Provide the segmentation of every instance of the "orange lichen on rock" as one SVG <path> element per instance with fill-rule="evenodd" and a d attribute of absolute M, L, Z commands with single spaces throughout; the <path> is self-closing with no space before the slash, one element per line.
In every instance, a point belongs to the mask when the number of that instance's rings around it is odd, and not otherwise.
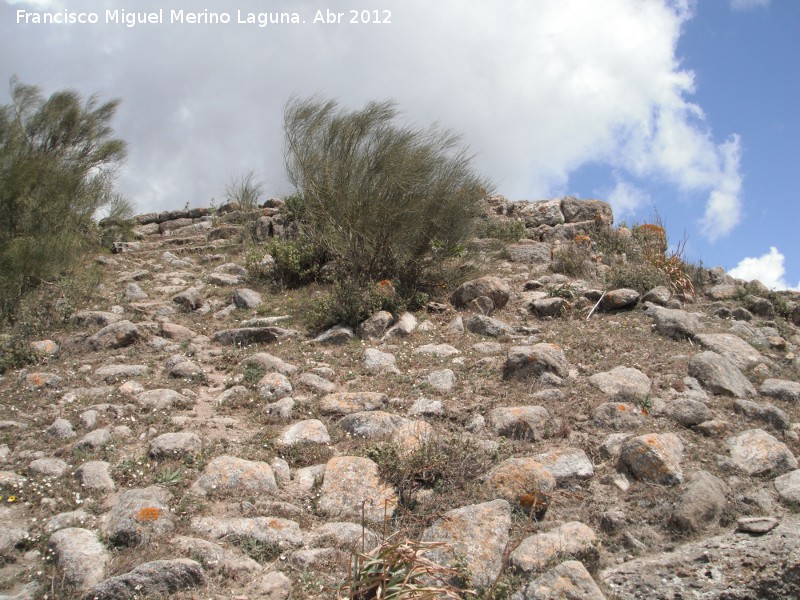
<path fill-rule="evenodd" d="M 162 512 L 160 508 L 156 507 L 143 507 L 134 515 L 134 519 L 139 522 L 157 521 L 160 517 Z"/>

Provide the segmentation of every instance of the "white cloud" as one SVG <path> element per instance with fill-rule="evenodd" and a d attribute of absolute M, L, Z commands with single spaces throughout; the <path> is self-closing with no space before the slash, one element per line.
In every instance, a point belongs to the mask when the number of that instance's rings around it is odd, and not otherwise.
<path fill-rule="evenodd" d="M 741 260 L 736 267 L 727 271 L 731 276 L 748 281 L 758 280 L 770 289 L 785 290 L 789 289 L 800 290 L 800 281 L 794 287 L 785 281 L 785 256 L 775 247 L 771 247 L 768 253 L 756 258 L 748 257 Z"/>
<path fill-rule="evenodd" d="M 607 195 L 607 200 L 610 204 L 614 212 L 615 218 L 619 219 L 626 215 L 632 215 L 651 199 L 647 192 L 628 182 L 618 178 L 615 186 Z"/>
<path fill-rule="evenodd" d="M 119 26 L 27 28 L 14 25 L 8 6 L 0 2 L 0 81 L 15 72 L 26 82 L 42 84 L 48 91 L 66 86 L 123 98 L 116 130 L 130 145 L 128 168 L 121 184 L 144 211 L 204 203 L 222 188 L 229 173 L 256 168 L 274 194 L 290 191 L 283 171 L 281 117 L 283 104 L 290 95 L 319 93 L 339 98 L 345 107 L 359 107 L 371 99 L 395 98 L 408 120 L 424 125 L 434 121 L 461 133 L 477 155 L 476 166 L 496 182 L 498 191 L 513 198 L 547 198 L 568 190 L 570 174 L 587 162 L 611 166 L 623 181 L 635 177 L 665 181 L 707 202 L 702 231 L 710 238 L 726 235 L 741 219 L 737 137 L 717 145 L 700 108 L 693 102 L 694 76 L 675 56 L 683 25 L 692 17 L 693 0 L 547 0 L 498 4 L 490 0 L 385 0 L 394 22 L 386 26 L 269 26 L 265 29 L 243 26 Z M 309 0 L 274 0 L 269 11 L 296 10 L 310 20 L 318 6 Z M 118 0 L 72 0 L 70 11 L 129 8 Z M 182 7 L 176 0 L 139 0 L 136 11 Z M 640 200 L 622 185 L 614 199 L 626 211 Z M 238 0 L 223 10 L 265 10 L 257 0 Z"/>
<path fill-rule="evenodd" d="M 754 9 L 767 7 L 770 3 L 771 0 L 730 0 L 730 6 L 732 10 L 737 11 L 745 11 Z"/>

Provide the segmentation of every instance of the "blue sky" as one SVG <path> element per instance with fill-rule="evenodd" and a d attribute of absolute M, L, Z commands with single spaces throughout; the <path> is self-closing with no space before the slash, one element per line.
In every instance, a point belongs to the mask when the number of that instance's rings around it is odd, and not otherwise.
<path fill-rule="evenodd" d="M 140 0 L 134 6 L 114 0 L 0 0 L 0 79 L 7 81 L 13 73 L 48 92 L 67 87 L 124 100 L 115 122 L 117 134 L 129 143 L 129 159 L 119 184 L 143 212 L 202 205 L 219 198 L 232 175 L 254 169 L 263 180 L 270 195 L 292 191 L 283 172 L 281 114 L 289 96 L 321 93 L 355 109 L 371 99 L 395 98 L 408 122 L 425 125 L 435 121 L 461 133 L 476 155 L 475 164 L 508 198 L 536 200 L 571 194 L 611 201 L 618 221 L 642 222 L 658 211 L 674 243 L 687 235 L 687 257 L 775 287 L 800 287 L 800 243 L 795 232 L 800 215 L 794 191 L 800 169 L 800 120 L 796 106 L 800 91 L 800 2 L 789 0 L 523 0 L 498 3 L 487 0 L 386 0 L 382 2 L 291 0 L 188 3 L 171 0 Z M 170 23 L 170 10 L 189 7 L 230 14 L 232 23 L 200 25 Z M 19 13 L 97 13 L 98 23 L 85 25 L 20 23 Z M 237 12 L 296 11 L 304 23 L 258 26 L 237 23 Z M 165 11 L 164 22 L 131 27 L 105 22 L 106 10 Z M 350 8 L 391 11 L 391 24 L 349 24 Z M 341 24 L 312 23 L 319 9 L 345 13 Z"/>

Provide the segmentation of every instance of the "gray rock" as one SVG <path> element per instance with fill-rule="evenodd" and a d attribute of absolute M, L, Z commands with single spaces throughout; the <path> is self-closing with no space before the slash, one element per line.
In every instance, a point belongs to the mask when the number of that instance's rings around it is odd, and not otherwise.
<path fill-rule="evenodd" d="M 618 430 L 632 430 L 644 425 L 646 411 L 632 403 L 620 402 L 612 402 L 599 405 L 592 412 L 592 419 L 598 426 Z"/>
<path fill-rule="evenodd" d="M 540 318 L 549 317 L 555 317 L 559 315 L 563 309 L 565 302 L 563 298 L 557 297 L 551 298 L 544 298 L 531 301 L 528 309 Z"/>
<path fill-rule="evenodd" d="M 548 264 L 551 259 L 551 252 L 552 248 L 551 244 L 540 242 L 533 242 L 531 243 L 525 243 L 513 244 L 506 246 L 505 250 L 508 255 L 508 259 L 513 262 L 532 264 Z"/>
<path fill-rule="evenodd" d="M 592 478 L 594 475 L 594 471 L 592 463 L 589 459 L 584 450 L 577 448 L 565 448 L 563 449 L 556 449 L 535 455 L 534 458 L 538 461 L 555 477 L 556 481 L 560 484 L 576 480 L 583 480 Z"/>
<path fill-rule="evenodd" d="M 113 383 L 124 379 L 142 377 L 148 375 L 149 369 L 146 365 L 106 365 L 98 368 L 95 372 L 95 375 L 103 380 L 107 383 Z"/>
<path fill-rule="evenodd" d="M 637 369 L 623 366 L 618 366 L 608 372 L 593 374 L 588 380 L 603 393 L 613 399 L 622 401 L 641 400 L 647 397 L 650 393 L 652 382 L 645 374 Z"/>
<path fill-rule="evenodd" d="M 240 285 L 246 281 L 246 278 L 240 275 L 231 273 L 211 273 L 207 276 L 206 280 L 208 284 L 216 286 L 233 286 Z"/>
<path fill-rule="evenodd" d="M 122 320 L 120 316 L 110 312 L 98 311 L 78 311 L 72 316 L 71 320 L 74 324 L 79 326 L 104 327 Z"/>
<path fill-rule="evenodd" d="M 250 365 L 259 367 L 269 372 L 274 371 L 287 376 L 293 375 L 298 369 L 296 366 L 286 362 L 280 358 L 264 352 L 260 352 L 252 355 L 242 361 L 240 365 L 244 367 Z"/>
<path fill-rule="evenodd" d="M 300 332 L 275 326 L 268 326 L 266 327 L 246 327 L 223 330 L 215 332 L 212 337 L 212 342 L 224 345 L 228 345 L 247 346 L 252 344 L 267 343 L 271 343 L 300 336 Z"/>
<path fill-rule="evenodd" d="M 345 522 L 329 522 L 316 527 L 306 535 L 306 545 L 312 548 L 320 548 L 333 547 L 353 551 L 369 551 L 380 544 L 380 538 L 376 533 L 360 524 Z"/>
<path fill-rule="evenodd" d="M 446 357 L 460 354 L 460 351 L 451 345 L 447 344 L 428 344 L 413 349 L 412 354 L 418 354 L 442 357 Z"/>
<path fill-rule="evenodd" d="M 682 310 L 663 308 L 654 305 L 645 312 L 654 320 L 656 330 L 663 335 L 678 340 L 683 339 L 692 338 L 700 332 L 701 326 L 699 319 L 696 315 Z"/>
<path fill-rule="evenodd" d="M 213 542 L 201 539 L 184 536 L 177 536 L 170 541 L 180 552 L 201 563 L 203 567 L 211 571 L 218 572 L 228 577 L 238 577 L 253 574 L 261 570 L 262 566 L 256 561 L 240 552 L 225 548 Z"/>
<path fill-rule="evenodd" d="M 322 422 L 316 419 L 310 419 L 295 423 L 284 429 L 274 442 L 280 447 L 288 447 L 300 444 L 329 444 L 331 439 L 325 426 Z"/>
<path fill-rule="evenodd" d="M 272 470 L 269 464 L 265 462 L 247 460 L 232 456 L 223 455 L 217 457 L 210 461 L 197 481 L 192 485 L 191 490 L 195 493 L 202 495 L 217 496 L 252 494 L 258 494 L 275 495 L 278 491 L 277 484 Z"/>
<path fill-rule="evenodd" d="M 58 439 L 68 439 L 76 436 L 71 423 L 67 420 L 62 418 L 58 418 L 44 432 L 49 436 Z"/>
<path fill-rule="evenodd" d="M 748 475 L 755 476 L 775 476 L 797 468 L 798 462 L 786 445 L 761 429 L 753 429 L 727 439 L 726 443 L 734 466 Z"/>
<path fill-rule="evenodd" d="M 776 379 L 766 379 L 762 384 L 759 391 L 762 395 L 790 402 L 800 402 L 800 383 L 796 382 Z"/>
<path fill-rule="evenodd" d="M 364 361 L 364 367 L 371 371 L 382 371 L 399 374 L 400 372 L 396 365 L 396 358 L 393 354 L 384 352 L 374 348 L 368 348 L 365 350 Z"/>
<path fill-rule="evenodd" d="M 669 289 L 664 286 L 657 286 L 646 293 L 642 298 L 642 302 L 650 302 L 657 305 L 662 306 L 666 305 L 672 295 Z"/>
<path fill-rule="evenodd" d="M 272 402 L 292 395 L 293 389 L 289 379 L 284 375 L 277 372 L 273 372 L 265 375 L 260 379 L 257 386 L 258 395 L 263 401 Z"/>
<path fill-rule="evenodd" d="M 149 448 L 149 455 L 153 458 L 157 459 L 168 458 L 182 458 L 188 456 L 198 456 L 202 451 L 202 442 L 200 438 L 197 434 L 189 432 L 171 432 L 160 435 L 151 441 Z"/>
<path fill-rule="evenodd" d="M 262 304 L 262 297 L 260 293 L 248 288 L 240 288 L 235 290 L 233 297 L 233 302 L 237 307 L 242 309 L 255 308 Z"/>
<path fill-rule="evenodd" d="M 746 371 L 761 363 L 766 362 L 766 359 L 753 347 L 736 335 L 728 334 L 700 334 L 695 337 L 695 341 L 699 343 L 703 348 L 714 352 L 724 357 L 740 370 Z"/>
<path fill-rule="evenodd" d="M 606 223 L 611 223 L 613 220 L 613 213 L 610 205 L 604 201 L 592 199 L 581 199 L 571 196 L 567 196 L 560 200 L 561 210 L 564 216 L 566 223 L 577 223 L 589 221 L 596 225 Z"/>
<path fill-rule="evenodd" d="M 775 528 L 780 523 L 775 517 L 740 517 L 737 521 L 737 532 L 741 532 L 761 535 L 767 533 Z"/>
<path fill-rule="evenodd" d="M 679 485 L 683 479 L 681 463 L 683 455 L 683 444 L 678 436 L 670 433 L 662 434 L 653 433 L 628 439 L 622 445 L 620 456 L 620 462 L 627 467 L 635 478 L 643 481 L 665 485 Z"/>
<path fill-rule="evenodd" d="M 678 529 L 693 532 L 698 532 L 717 525 L 727 504 L 727 495 L 731 492 L 725 482 L 712 474 L 705 471 L 699 471 L 692 474 L 688 479 L 688 485 L 679 500 L 672 514 L 672 522 Z"/>
<path fill-rule="evenodd" d="M 611 311 L 627 309 L 634 307 L 639 300 L 640 294 L 634 290 L 625 288 L 613 290 L 606 293 L 603 297 L 599 308 L 604 311 Z"/>
<path fill-rule="evenodd" d="M 148 298 L 148 294 L 142 289 L 138 283 L 134 282 L 129 282 L 126 286 L 124 294 L 125 298 L 128 302 L 134 302 Z"/>
<path fill-rule="evenodd" d="M 111 324 L 104 327 L 86 340 L 91 349 L 97 351 L 121 348 L 129 346 L 141 339 L 141 335 L 138 329 L 134 324 L 127 320 L 123 320 Z"/>
<path fill-rule="evenodd" d="M 464 283 L 456 289 L 451 298 L 452 304 L 458 308 L 462 308 L 472 300 L 480 296 L 486 296 L 490 298 L 495 308 L 499 310 L 507 304 L 510 296 L 510 287 L 507 282 L 497 277 L 488 276 L 473 280 Z"/>
<path fill-rule="evenodd" d="M 454 372 L 450 369 L 445 369 L 432 372 L 425 377 L 424 381 L 433 388 L 439 392 L 444 393 L 448 393 L 452 391 L 455 385 L 456 380 Z"/>
<path fill-rule="evenodd" d="M 257 598 L 263 600 L 288 600 L 292 595 L 292 581 L 285 575 L 279 571 L 272 571 L 263 574 L 253 579 L 248 585 L 246 590 L 253 598 Z"/>
<path fill-rule="evenodd" d="M 335 326 L 323 332 L 312 340 L 315 343 L 330 345 L 340 345 L 345 344 L 354 338 L 354 332 L 350 327 L 342 326 Z"/>
<path fill-rule="evenodd" d="M 373 411 L 368 411 L 351 413 L 339 420 L 339 427 L 350 435 L 365 439 L 381 438 L 390 436 L 396 432 L 399 428 L 408 423 L 408 419 L 395 414 L 377 410 Z"/>
<path fill-rule="evenodd" d="M 331 458 L 326 465 L 317 508 L 321 514 L 334 518 L 362 519 L 362 515 L 368 523 L 382 523 L 393 515 L 398 503 L 398 498 L 394 489 L 380 478 L 377 464 L 366 458 L 349 456 Z"/>
<path fill-rule="evenodd" d="M 796 506 L 800 506 L 800 470 L 795 470 L 775 478 L 773 483 L 778 493 L 780 500 L 787 504 Z"/>
<path fill-rule="evenodd" d="M 398 319 L 397 322 L 386 331 L 384 338 L 401 337 L 406 337 L 412 334 L 416 329 L 418 325 L 418 321 L 414 315 L 408 312 L 404 312 Z"/>
<path fill-rule="evenodd" d="M 544 200 L 542 201 L 526 202 L 517 204 L 515 212 L 519 214 L 527 228 L 538 227 L 544 225 L 551 227 L 562 224 L 565 222 L 561 207 L 561 200 Z"/>
<path fill-rule="evenodd" d="M 779 430 L 786 430 L 790 428 L 790 420 L 788 415 L 781 409 L 769 403 L 760 404 L 752 401 L 738 399 L 734 401 L 733 408 L 735 412 L 745 415 L 750 418 L 762 421 L 774 427 Z"/>
<path fill-rule="evenodd" d="M 377 392 L 339 392 L 324 396 L 319 403 L 319 409 L 322 415 L 345 415 L 358 412 L 377 410 L 388 406 L 388 398 L 385 394 Z"/>
<path fill-rule="evenodd" d="M 107 579 L 94 587 L 84 596 L 85 600 L 127 600 L 138 597 L 163 597 L 168 594 L 201 586 L 205 584 L 205 575 L 200 564 L 188 559 L 176 559 L 174 560 L 159 560 L 141 564 L 129 572 Z"/>
<path fill-rule="evenodd" d="M 407 413 L 411 416 L 433 416 L 438 417 L 443 416 L 445 412 L 443 403 L 439 400 L 435 400 L 423 397 L 419 397 L 413 404 Z"/>
<path fill-rule="evenodd" d="M 181 357 L 181 360 L 168 367 L 167 371 L 169 376 L 173 378 L 191 380 L 201 381 L 205 380 L 205 375 L 202 368 L 196 363 L 185 357 Z"/>
<path fill-rule="evenodd" d="M 719 354 L 711 351 L 705 351 L 691 357 L 689 361 L 689 374 L 697 379 L 707 389 L 713 393 L 741 398 L 755 397 L 756 391 L 753 386 L 735 365 Z"/>
<path fill-rule="evenodd" d="M 422 540 L 432 542 L 444 542 L 444 546 L 428 552 L 427 556 L 436 563 L 451 567 L 461 566 L 469 572 L 472 585 L 479 587 L 488 587 L 494 582 L 502 570 L 504 552 L 509 539 L 509 532 L 511 525 L 511 507 L 506 500 L 492 500 L 494 501 L 464 507 L 449 511 L 425 530 Z"/>
<path fill-rule="evenodd" d="M 360 324 L 357 329 L 357 335 L 362 339 L 380 339 L 391 325 L 394 319 L 391 313 L 387 311 L 379 311 Z"/>
<path fill-rule="evenodd" d="M 775 530 L 763 536 L 749 536 L 733 533 L 687 543 L 670 552 L 630 561 L 600 572 L 600 581 L 620 599 L 646 598 L 656 600 L 672 600 L 686 596 L 686 591 L 691 590 L 696 597 L 708 600 L 750 600 L 754 598 L 780 599 L 800 596 L 800 582 L 795 575 L 800 569 L 800 517 L 785 518 Z"/>
<path fill-rule="evenodd" d="M 169 388 L 161 388 L 138 393 L 135 398 L 137 403 L 144 408 L 154 411 L 169 411 L 175 408 L 187 408 L 193 405 L 193 401 L 189 398 Z"/>
<path fill-rule="evenodd" d="M 487 355 L 498 354 L 502 352 L 503 348 L 502 344 L 495 342 L 480 342 L 472 345 L 471 347 L 474 351 L 480 354 Z"/>
<path fill-rule="evenodd" d="M 53 559 L 59 572 L 60 577 L 66 587 L 73 590 L 85 590 L 97 584 L 103 580 L 106 566 L 111 560 L 111 554 L 98 539 L 95 533 L 86 529 L 78 528 L 67 528 L 54 532 L 48 540 L 48 549 L 52 554 Z"/>
<path fill-rule="evenodd" d="M 514 346 L 509 349 L 507 358 L 504 367 L 504 378 L 518 378 L 537 377 L 545 373 L 552 373 L 562 378 L 569 376 L 569 364 L 561 348 L 554 344 L 540 343 L 532 346 Z"/>
<path fill-rule="evenodd" d="M 76 510 L 55 515 L 45 523 L 45 532 L 51 534 L 61 529 L 73 527 L 81 528 L 93 524 L 95 520 L 94 516 L 81 509 Z"/>
<path fill-rule="evenodd" d="M 513 328 L 503 321 L 484 315 L 472 315 L 464 321 L 465 328 L 473 333 L 490 337 L 498 337 L 502 335 L 508 335 L 513 333 Z"/>
<path fill-rule="evenodd" d="M 545 533 L 539 533 L 525 538 L 514 551 L 510 553 L 509 562 L 518 571 L 528 574 L 540 571 L 548 565 L 566 558 L 578 560 L 591 565 L 596 568 L 599 558 L 599 541 L 594 531 L 586 525 L 573 520 Z"/>
<path fill-rule="evenodd" d="M 539 577 L 527 584 L 523 590 L 512 596 L 511 600 L 606 600 L 606 596 L 602 592 L 582 562 L 575 560 L 568 560 L 549 570 Z"/>
<path fill-rule="evenodd" d="M 191 520 L 190 527 L 193 531 L 207 538 L 214 540 L 232 539 L 241 541 L 252 540 L 266 544 L 273 544 L 282 549 L 294 548 L 302 545 L 303 535 L 297 522 L 287 519 L 272 517 L 199 517 Z"/>
<path fill-rule="evenodd" d="M 298 378 L 298 383 L 303 386 L 312 390 L 323 393 L 333 393 L 337 388 L 336 384 L 314 373 L 304 373 Z"/>
<path fill-rule="evenodd" d="M 31 461 L 28 466 L 28 470 L 32 474 L 55 478 L 61 477 L 66 471 L 68 467 L 67 463 L 63 460 L 52 458 L 43 458 Z"/>
<path fill-rule="evenodd" d="M 204 301 L 198 288 L 191 287 L 177 294 L 172 297 L 172 302 L 188 310 L 193 311 L 200 309 L 204 305 Z"/>
<path fill-rule="evenodd" d="M 664 411 L 665 414 L 684 426 L 691 427 L 711 420 L 713 415 L 707 405 L 701 401 L 686 397 L 678 397 L 666 404 Z"/>
<path fill-rule="evenodd" d="M 494 467 L 482 478 L 485 497 L 492 499 L 500 498 L 507 501 L 511 507 L 539 519 L 543 518 L 548 508 L 557 483 L 553 474 L 533 457 L 508 458 Z"/>
<path fill-rule="evenodd" d="M 76 443 L 76 448 L 88 448 L 94 450 L 100 449 L 106 446 L 111 442 L 112 434 L 110 428 L 101 428 L 88 433 Z"/>
<path fill-rule="evenodd" d="M 136 546 L 147 543 L 156 538 L 173 531 L 175 527 L 168 504 L 173 498 L 172 494 L 165 489 L 157 486 L 151 486 L 147 488 L 138 488 L 126 490 L 120 494 L 107 516 L 104 529 L 107 536 L 112 544 L 124 546 Z"/>
<path fill-rule="evenodd" d="M 75 475 L 79 481 L 82 488 L 87 490 L 109 492 L 114 491 L 116 486 L 110 474 L 111 464 L 105 461 L 90 461 L 83 464 L 76 470 Z"/>
<path fill-rule="evenodd" d="M 775 314 L 775 309 L 773 304 L 768 299 L 753 295 L 749 295 L 744 298 L 744 302 L 748 310 L 752 312 L 755 315 L 766 318 L 772 318 Z"/>
<path fill-rule="evenodd" d="M 549 436 L 550 416 L 547 410 L 540 406 L 520 406 L 516 407 L 499 407 L 492 410 L 488 415 L 495 435 L 519 439 L 527 439 L 533 441 L 539 441 Z"/>

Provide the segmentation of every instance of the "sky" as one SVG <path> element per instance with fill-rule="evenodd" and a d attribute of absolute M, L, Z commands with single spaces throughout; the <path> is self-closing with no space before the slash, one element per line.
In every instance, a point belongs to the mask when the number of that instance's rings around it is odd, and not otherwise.
<path fill-rule="evenodd" d="M 673 248 L 684 247 L 686 259 L 724 268 L 738 278 L 758 279 L 772 289 L 800 289 L 800 206 L 796 190 L 800 188 L 800 68 L 800 3 L 795 0 L 469 0 L 325 0 L 245 0 L 180 2 L 176 0 L 0 0 L 0 80 L 8 82 L 13 74 L 47 94 L 63 88 L 123 100 L 113 123 L 117 136 L 128 142 L 129 156 L 119 176 L 119 186 L 141 213 L 221 203 L 227 182 L 252 169 L 264 183 L 268 197 L 292 193 L 283 161 L 283 107 L 291 97 L 321 96 L 338 100 L 343 109 L 359 109 L 370 100 L 396 100 L 403 124 L 444 127 L 459 133 L 474 154 L 475 169 L 494 182 L 495 191 L 513 200 L 537 200 L 571 195 L 610 201 L 618 224 L 663 220 Z M 161 11 L 160 21 L 129 25 L 124 16 Z M 296 13 L 296 23 L 269 23 L 268 13 Z M 47 14 L 58 20 L 96 19 L 96 23 L 33 23 Z M 0 104 L 9 103 L 8 85 L 0 85 Z M 230 22 L 202 23 L 213 16 Z M 190 24 L 187 6 L 198 15 Z"/>

